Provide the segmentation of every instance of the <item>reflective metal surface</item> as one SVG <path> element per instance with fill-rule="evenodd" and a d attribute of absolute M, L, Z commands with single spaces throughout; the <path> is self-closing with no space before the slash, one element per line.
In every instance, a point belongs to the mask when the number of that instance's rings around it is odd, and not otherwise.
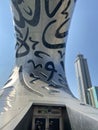
<path fill-rule="evenodd" d="M 63 122 L 68 126 L 70 123 L 70 127 L 66 127 L 70 130 L 98 130 L 98 110 L 94 109 L 89 106 L 85 105 L 81 105 L 79 101 L 75 99 L 68 86 L 65 74 L 65 66 L 64 68 L 66 45 L 69 27 L 74 6 L 76 1 L 74 0 L 11 0 L 11 4 L 13 16 L 15 30 L 16 36 L 16 65 L 8 81 L 5 85 L 0 91 L 0 130 L 32 130 L 33 126 L 31 126 L 32 117 L 31 117 L 33 109 L 32 105 L 53 106 L 63 106 L 64 110 L 62 115 L 65 121 L 67 122 Z M 65 130 L 65 127 L 61 129 Z M 67 114 L 67 119 L 66 117 Z"/>
<path fill-rule="evenodd" d="M 73 11 L 74 5 L 75 4 L 74 0 L 58 0 L 52 1 L 46 0 L 42 1 L 38 0 L 22 0 L 20 1 L 16 0 L 12 0 L 12 7 L 13 11 L 16 36 L 17 41 L 16 42 L 16 64 L 18 67 L 22 67 L 23 70 L 27 71 L 28 75 L 28 80 L 26 81 L 30 83 L 32 87 L 35 82 L 39 82 L 39 80 L 43 81 L 47 83 L 48 83 L 49 87 L 61 88 L 66 91 L 70 93 L 66 79 L 65 74 L 64 68 L 65 50 L 68 32 L 69 26 L 71 20 L 71 16 Z"/>

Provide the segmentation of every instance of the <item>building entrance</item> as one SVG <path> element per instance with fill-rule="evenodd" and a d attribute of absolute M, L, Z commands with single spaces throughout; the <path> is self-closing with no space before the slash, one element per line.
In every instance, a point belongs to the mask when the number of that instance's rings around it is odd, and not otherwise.
<path fill-rule="evenodd" d="M 57 119 L 53 118 L 46 119 L 44 118 L 35 118 L 34 125 L 34 130 L 60 130 L 59 123 L 60 123 L 58 117 Z"/>
<path fill-rule="evenodd" d="M 56 109 L 48 107 L 35 107 L 34 109 L 33 120 L 32 125 L 33 123 L 32 128 L 32 130 L 62 130 L 62 122 L 61 113 L 61 109 L 57 109 L 56 107 Z"/>

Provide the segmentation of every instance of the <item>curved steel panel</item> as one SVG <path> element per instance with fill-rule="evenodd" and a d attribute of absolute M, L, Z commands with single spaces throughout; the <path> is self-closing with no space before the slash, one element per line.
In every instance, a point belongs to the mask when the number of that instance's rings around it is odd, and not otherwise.
<path fill-rule="evenodd" d="M 56 88 L 62 88 L 69 93 L 71 93 L 68 87 L 68 86 L 65 75 L 65 69 L 64 65 L 65 59 L 65 50 L 68 33 L 69 27 L 70 22 L 75 2 L 74 0 L 51 0 L 53 1 L 45 0 L 12 0 L 12 7 L 14 18 L 14 23 L 16 34 L 16 64 L 19 68 L 21 65 L 24 69 L 28 66 L 31 68 L 27 68 L 30 70 L 29 76 L 32 77 L 32 81 L 42 80 L 42 81 L 46 82 L 51 86 Z"/>

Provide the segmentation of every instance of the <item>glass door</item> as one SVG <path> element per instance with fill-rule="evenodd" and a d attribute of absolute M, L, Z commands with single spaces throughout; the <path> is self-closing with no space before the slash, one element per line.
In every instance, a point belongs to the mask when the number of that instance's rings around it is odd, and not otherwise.
<path fill-rule="evenodd" d="M 59 118 L 49 118 L 49 130 L 60 130 L 60 125 Z"/>
<path fill-rule="evenodd" d="M 57 109 L 59 108 L 49 107 L 35 107 L 33 113 L 32 128 L 32 130 L 63 130 L 62 121 L 62 110 L 61 108 Z"/>
<path fill-rule="evenodd" d="M 46 119 L 44 118 L 35 118 L 34 125 L 34 130 L 45 130 L 46 124 Z"/>

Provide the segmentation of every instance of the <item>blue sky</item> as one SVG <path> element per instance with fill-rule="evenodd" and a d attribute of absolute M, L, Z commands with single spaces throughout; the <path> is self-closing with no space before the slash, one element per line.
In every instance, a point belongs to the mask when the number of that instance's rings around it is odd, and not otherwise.
<path fill-rule="evenodd" d="M 75 72 L 74 62 L 76 57 L 78 53 L 80 53 L 84 54 L 84 57 L 87 58 L 89 69 L 93 86 L 96 85 L 97 87 L 98 83 L 98 62 L 97 58 L 98 54 L 98 0 L 93 0 L 95 1 L 89 0 L 77 0 L 76 6 L 74 11 L 71 24 L 67 43 L 66 52 L 66 58 L 65 62 L 66 70 L 66 74 L 69 85 L 73 93 L 76 97 L 78 97 L 78 93 L 77 88 L 78 90 L 77 83 Z M 2 87 L 3 85 L 6 81 L 11 72 L 13 67 L 14 67 L 15 61 L 14 57 L 15 55 L 15 41 L 13 25 L 12 16 L 10 6 L 10 1 L 8 0 L 3 0 L 0 5 L 0 61 L 0 86 Z"/>

